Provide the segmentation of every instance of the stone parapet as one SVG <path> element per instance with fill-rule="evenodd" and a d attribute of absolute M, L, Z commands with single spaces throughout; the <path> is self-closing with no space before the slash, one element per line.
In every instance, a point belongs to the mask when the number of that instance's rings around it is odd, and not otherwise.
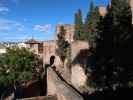
<path fill-rule="evenodd" d="M 48 90 L 47 91 L 48 95 L 57 95 L 58 100 L 83 100 L 83 97 L 75 90 L 60 78 L 57 74 L 52 68 L 48 68 L 47 73 L 47 81 L 48 87 L 47 88 Z"/>

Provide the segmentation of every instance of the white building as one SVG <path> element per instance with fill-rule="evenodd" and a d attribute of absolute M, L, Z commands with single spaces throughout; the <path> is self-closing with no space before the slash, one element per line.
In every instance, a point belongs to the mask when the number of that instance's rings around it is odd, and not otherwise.
<path fill-rule="evenodd" d="M 18 43 L 18 47 L 21 48 L 26 48 L 28 46 L 26 44 L 22 42 L 23 43 Z"/>
<path fill-rule="evenodd" d="M 6 47 L 4 45 L 0 44 L 0 54 L 6 53 Z"/>

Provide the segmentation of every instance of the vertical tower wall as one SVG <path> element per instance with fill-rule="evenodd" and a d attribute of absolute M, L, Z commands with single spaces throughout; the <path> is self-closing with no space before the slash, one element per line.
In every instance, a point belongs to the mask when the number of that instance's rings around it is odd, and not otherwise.
<path fill-rule="evenodd" d="M 74 36 L 74 32 L 75 30 L 74 25 L 69 24 L 66 24 L 62 25 L 57 25 L 56 28 L 56 34 L 59 34 L 60 32 L 60 27 L 63 26 L 66 31 L 66 35 L 65 36 L 66 40 L 70 43 L 74 41 L 73 36 Z"/>
<path fill-rule="evenodd" d="M 133 23 L 133 0 L 129 0 L 129 4 L 131 8 L 132 14 L 132 25 Z"/>

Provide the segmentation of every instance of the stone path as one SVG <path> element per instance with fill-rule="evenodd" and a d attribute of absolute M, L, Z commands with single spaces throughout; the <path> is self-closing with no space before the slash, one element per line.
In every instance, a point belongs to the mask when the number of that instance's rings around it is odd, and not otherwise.
<path fill-rule="evenodd" d="M 38 97 L 26 98 L 20 99 L 16 99 L 19 100 L 57 100 L 57 96 L 40 96 Z"/>

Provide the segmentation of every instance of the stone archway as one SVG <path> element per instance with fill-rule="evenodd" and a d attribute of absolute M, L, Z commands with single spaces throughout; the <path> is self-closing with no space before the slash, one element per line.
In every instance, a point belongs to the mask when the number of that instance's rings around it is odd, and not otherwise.
<path fill-rule="evenodd" d="M 54 64 L 55 60 L 55 56 L 53 54 L 50 58 L 50 66 L 52 66 Z"/>

